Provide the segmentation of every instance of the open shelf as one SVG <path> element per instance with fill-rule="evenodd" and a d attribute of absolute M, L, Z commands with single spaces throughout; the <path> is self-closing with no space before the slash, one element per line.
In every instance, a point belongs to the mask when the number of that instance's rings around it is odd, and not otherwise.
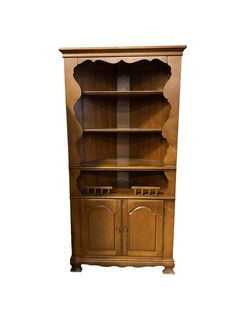
<path fill-rule="evenodd" d="M 168 144 L 160 132 L 129 132 L 131 133 L 123 132 L 85 132 L 78 142 L 78 151 L 81 158 L 79 166 L 84 168 L 98 168 L 102 170 L 107 168 L 124 169 L 158 169 L 162 167 Z"/>
<path fill-rule="evenodd" d="M 73 169 L 81 169 L 91 171 L 101 170 L 112 171 L 124 170 L 125 171 L 137 171 L 135 170 L 142 171 L 153 171 L 174 170 L 177 168 L 174 166 L 167 166 L 159 165 L 155 162 L 151 160 L 140 159 L 134 158 L 112 158 L 110 159 L 96 160 L 88 162 L 83 162 L 79 165 L 75 165 L 70 167 Z"/>
<path fill-rule="evenodd" d="M 167 190 L 168 179 L 172 174 L 166 176 L 164 171 L 175 172 L 176 166 L 165 166 L 164 161 L 168 147 L 168 142 L 162 134 L 162 129 L 170 115 L 170 105 L 163 94 L 164 86 L 172 74 L 169 65 L 157 59 L 150 60 L 141 60 L 130 64 L 123 61 L 113 64 L 98 60 L 94 62 L 85 61 L 74 69 L 74 76 L 81 89 L 81 96 L 75 105 L 75 115 L 83 131 L 77 142 L 76 148 L 79 156 L 77 163 L 69 165 L 74 177 L 78 176 L 77 181 L 77 186 L 73 188 L 73 196 L 84 198 L 126 198 L 173 199 L 173 194 Z M 135 195 L 132 186 L 143 187 L 160 187 L 161 194 L 156 195 Z M 105 187 L 110 191 L 107 195 L 100 191 L 104 191 Z M 99 192 L 85 193 L 91 189 Z"/>
<path fill-rule="evenodd" d="M 135 128 L 97 128 L 95 129 L 84 129 L 83 132 L 86 133 L 158 133 L 162 131 L 160 128 L 155 129 Z"/>
<path fill-rule="evenodd" d="M 151 96 L 149 97 L 139 97 L 123 98 L 121 99 L 114 97 L 92 96 L 94 97 L 84 96 L 76 103 L 75 108 L 77 118 L 84 130 L 89 129 L 132 129 L 136 130 L 145 129 L 161 130 L 170 115 L 170 106 L 167 100 L 162 97 Z M 125 112 L 125 120 L 119 112 Z M 125 102 L 123 109 L 119 102 Z"/>
<path fill-rule="evenodd" d="M 143 172 L 135 171 L 137 172 L 131 171 L 126 172 L 120 171 L 115 172 L 110 170 L 102 172 L 96 170 L 91 172 L 86 169 L 82 169 L 79 176 L 75 176 L 76 184 L 77 188 L 71 192 L 72 197 L 91 198 L 130 198 L 140 199 L 144 198 L 157 199 L 175 199 L 168 187 L 168 181 L 164 171 L 154 172 L 145 171 Z M 159 188 L 157 196 L 154 193 L 148 194 L 148 189 L 155 186 Z M 133 186 L 143 189 L 145 187 L 146 191 L 142 195 L 138 193 L 136 195 Z"/>
<path fill-rule="evenodd" d="M 129 91 L 112 91 L 108 90 L 100 91 L 102 90 L 96 91 L 89 91 L 83 90 L 82 93 L 82 95 L 89 96 L 97 96 L 124 97 L 131 97 L 156 95 L 160 95 L 164 92 L 161 90 L 141 90 Z"/>
<path fill-rule="evenodd" d="M 121 61 L 115 64 L 110 64 L 106 62 L 98 60 L 94 62 L 90 60 L 88 60 L 77 66 L 74 70 L 74 76 L 81 88 L 82 92 L 86 92 L 103 91 L 108 92 L 118 91 L 135 91 L 139 92 L 145 91 L 149 92 L 158 91 L 162 92 L 165 85 L 171 75 L 171 70 L 168 64 L 157 59 L 153 59 L 152 61 L 142 60 L 132 63 L 128 63 Z"/>

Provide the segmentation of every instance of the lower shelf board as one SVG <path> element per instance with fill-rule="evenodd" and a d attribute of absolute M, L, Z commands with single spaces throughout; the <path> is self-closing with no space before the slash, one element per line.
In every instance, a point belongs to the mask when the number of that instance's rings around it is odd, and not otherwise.
<path fill-rule="evenodd" d="M 136 267 L 155 266 L 161 266 L 173 268 L 175 265 L 174 259 L 157 257 L 156 258 L 152 257 L 152 258 L 119 256 L 89 257 L 76 257 L 72 256 L 70 260 L 71 265 L 75 267 L 78 267 L 82 265 L 80 264 L 96 265 L 101 266 L 117 266 L 121 267 L 132 266 Z"/>

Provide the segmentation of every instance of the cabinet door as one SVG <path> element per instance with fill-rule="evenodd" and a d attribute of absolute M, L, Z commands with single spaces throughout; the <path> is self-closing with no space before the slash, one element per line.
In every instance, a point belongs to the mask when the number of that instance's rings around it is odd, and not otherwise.
<path fill-rule="evenodd" d="M 123 253 L 129 256 L 158 256 L 158 257 L 162 256 L 163 238 L 163 217 L 164 203 L 163 201 L 141 200 L 128 200 L 126 204 L 126 209 L 124 205 L 123 222 L 125 225 L 123 236 L 124 236 L 123 242 L 123 246 L 124 250 Z"/>
<path fill-rule="evenodd" d="M 121 220 L 120 201 L 116 200 L 94 199 L 96 200 L 82 200 L 82 246 L 84 255 L 98 255 L 102 256 L 107 255 L 120 255 L 120 240 L 121 234 L 119 230 Z"/>

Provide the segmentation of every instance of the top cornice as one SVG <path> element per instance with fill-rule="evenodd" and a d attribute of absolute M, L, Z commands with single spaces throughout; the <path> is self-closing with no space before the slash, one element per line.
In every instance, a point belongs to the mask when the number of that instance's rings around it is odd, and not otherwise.
<path fill-rule="evenodd" d="M 130 47 L 98 47 L 76 48 L 60 48 L 59 50 L 62 54 L 64 58 L 73 57 L 108 57 L 125 56 L 129 56 L 133 57 L 138 56 L 180 56 L 183 54 L 183 50 L 188 46 L 185 45 L 178 45 L 174 46 L 152 46 Z"/>

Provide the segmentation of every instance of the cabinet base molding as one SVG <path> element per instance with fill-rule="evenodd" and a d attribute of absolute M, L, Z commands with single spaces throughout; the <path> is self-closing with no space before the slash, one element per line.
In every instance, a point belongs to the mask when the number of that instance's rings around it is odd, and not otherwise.
<path fill-rule="evenodd" d="M 173 259 L 161 258 L 144 258 L 136 257 L 138 258 L 132 257 L 117 256 L 115 257 L 71 257 L 70 264 L 71 262 L 72 267 L 71 271 L 82 271 L 81 264 L 95 265 L 104 266 L 117 266 L 122 267 L 131 266 L 135 267 L 156 266 L 164 266 L 165 268 L 163 271 L 164 274 L 175 274 L 173 269 L 175 265 Z M 77 268 L 79 269 L 81 270 L 77 270 Z"/>

